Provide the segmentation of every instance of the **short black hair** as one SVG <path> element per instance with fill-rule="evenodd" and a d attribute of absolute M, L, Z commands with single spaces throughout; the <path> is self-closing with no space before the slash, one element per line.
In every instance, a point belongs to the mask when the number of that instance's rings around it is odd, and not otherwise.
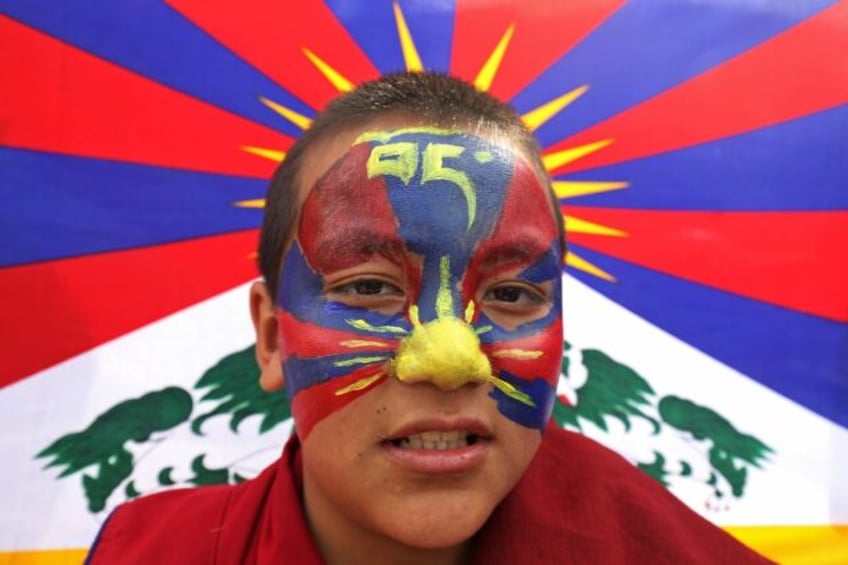
<path fill-rule="evenodd" d="M 502 136 L 515 142 L 524 149 L 540 177 L 547 179 L 538 142 L 514 110 L 509 105 L 461 80 L 445 74 L 430 71 L 389 73 L 375 80 L 364 83 L 335 99 L 317 115 L 310 126 L 293 145 L 271 179 L 267 192 L 259 245 L 258 264 L 271 296 L 275 299 L 284 248 L 292 234 L 297 213 L 299 171 L 305 154 L 311 146 L 340 132 L 360 127 L 379 117 L 392 115 L 405 116 L 416 122 L 448 128 L 466 128 L 477 134 Z M 560 211 L 553 196 L 553 209 L 558 222 L 563 251 L 565 250 L 563 224 Z"/>

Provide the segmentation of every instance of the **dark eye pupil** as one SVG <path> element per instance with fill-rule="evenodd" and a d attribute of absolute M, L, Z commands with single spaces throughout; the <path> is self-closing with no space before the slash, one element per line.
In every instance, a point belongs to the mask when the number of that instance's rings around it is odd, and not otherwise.
<path fill-rule="evenodd" d="M 365 280 L 363 281 L 357 281 L 354 286 L 355 289 L 358 294 L 370 295 L 379 294 L 383 287 L 383 283 L 379 281 L 375 280 Z"/>
<path fill-rule="evenodd" d="M 495 299 L 500 301 L 509 302 L 514 302 L 518 301 L 521 295 L 521 289 L 514 287 L 499 287 L 492 290 Z"/>

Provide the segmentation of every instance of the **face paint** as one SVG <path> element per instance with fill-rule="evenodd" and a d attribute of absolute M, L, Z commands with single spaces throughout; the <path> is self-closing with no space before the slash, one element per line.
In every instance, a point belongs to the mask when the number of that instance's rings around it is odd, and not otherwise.
<path fill-rule="evenodd" d="M 523 426 L 542 430 L 551 413 L 559 370 L 562 339 L 560 291 L 562 253 L 548 195 L 527 162 L 510 151 L 468 134 L 428 128 L 413 128 L 388 132 L 365 133 L 313 186 L 303 203 L 298 231 L 284 259 L 277 296 L 283 369 L 299 432 L 304 438 L 318 421 L 391 377 L 407 383 L 426 381 L 446 391 L 471 383 L 492 383 L 491 396 L 504 416 Z M 391 278 L 368 276 L 368 265 L 375 261 L 392 271 Z"/>

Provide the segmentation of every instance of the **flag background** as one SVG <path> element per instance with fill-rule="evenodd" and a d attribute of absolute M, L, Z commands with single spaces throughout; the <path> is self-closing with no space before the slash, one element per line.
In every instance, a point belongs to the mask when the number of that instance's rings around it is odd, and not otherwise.
<path fill-rule="evenodd" d="M 252 344 L 245 284 L 256 277 L 254 254 L 266 180 L 309 119 L 341 90 L 390 70 L 426 68 L 453 72 L 513 104 L 537 134 L 565 213 L 571 249 L 564 281 L 568 364 L 560 385 L 563 422 L 611 446 L 665 482 L 692 507 L 774 558 L 791 563 L 848 561 L 848 488 L 843 478 L 848 458 L 848 268 L 844 259 L 848 232 L 848 2 L 820 1 L 665 0 L 538 3 L 478 0 L 355 3 L 342 0 L 226 3 L 195 0 L 84 3 L 4 0 L 0 2 L 0 187 L 3 193 L 0 255 L 3 343 L 0 400 L 2 510 L 0 514 L 0 558 L 15 562 L 78 559 L 109 510 L 129 496 L 163 487 L 163 465 L 171 482 L 201 484 L 223 468 L 247 477 L 275 457 L 290 426 L 282 414 L 198 380 L 222 359 Z M 92 453 L 108 442 L 94 424 L 114 407 L 124 420 L 139 405 L 127 403 L 164 390 L 189 403 L 191 413 L 174 425 L 126 432 L 112 452 Z M 673 425 L 669 397 L 710 409 L 710 433 Z M 72 453 L 78 468 L 45 449 L 62 437 L 89 430 Z M 96 505 L 92 489 L 122 464 L 131 460 L 132 471 Z M 594 417 L 586 407 L 601 381 L 613 395 Z M 635 373 L 649 388 L 624 398 Z M 204 453 L 199 466 L 185 453 Z"/>

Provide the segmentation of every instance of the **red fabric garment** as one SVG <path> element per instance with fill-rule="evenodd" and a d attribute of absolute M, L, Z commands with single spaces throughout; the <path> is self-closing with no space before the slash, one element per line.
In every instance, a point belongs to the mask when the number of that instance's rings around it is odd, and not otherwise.
<path fill-rule="evenodd" d="M 500 505 L 474 540 L 474 562 L 487 564 L 566 563 L 765 563 L 769 562 L 689 509 L 659 484 L 613 452 L 580 435 L 549 426 L 539 452 L 515 489 Z M 119 507 L 105 524 L 89 556 L 89 564 L 182 564 L 323 563 L 306 526 L 300 494 L 300 454 L 297 439 L 291 438 L 280 460 L 255 478 L 235 486 L 217 486 L 171 491 L 141 498 Z"/>

